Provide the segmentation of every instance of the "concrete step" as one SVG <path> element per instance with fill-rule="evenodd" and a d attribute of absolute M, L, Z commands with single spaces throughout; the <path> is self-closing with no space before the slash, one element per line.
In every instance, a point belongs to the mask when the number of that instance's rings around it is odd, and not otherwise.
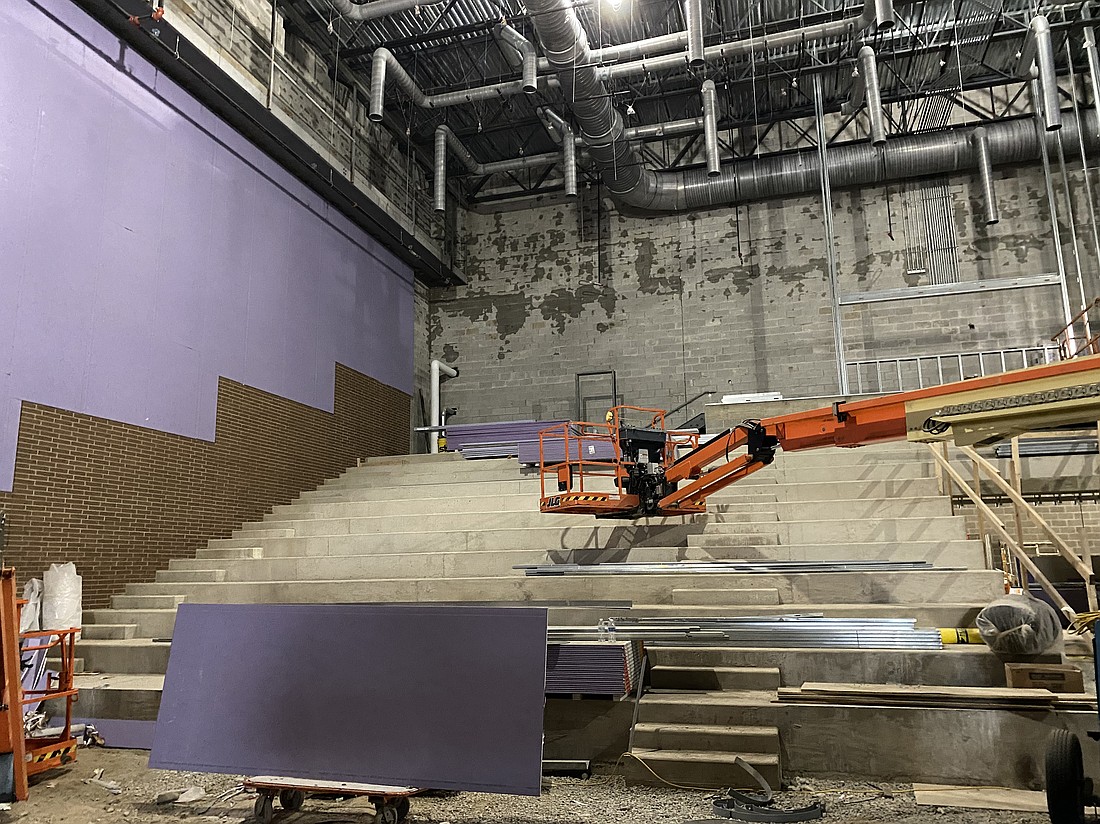
<path fill-rule="evenodd" d="M 331 502 L 327 503 L 295 503 L 273 507 L 270 515 L 265 518 L 264 523 L 269 523 L 320 518 L 346 518 L 393 515 L 428 515 L 489 510 L 498 512 L 515 511 L 539 512 L 539 499 L 538 490 L 531 494 L 522 494 L 438 497 L 416 497 L 405 499 Z"/>
<path fill-rule="evenodd" d="M 626 614 L 639 617 L 715 617 L 766 616 L 792 614 L 821 614 L 828 617 L 912 618 L 921 627 L 973 627 L 977 613 L 993 599 L 977 600 L 935 604 L 919 601 L 904 603 L 800 603 L 790 602 L 773 605 L 738 606 L 734 605 L 685 607 L 665 604 L 637 604 Z"/>
<path fill-rule="evenodd" d="M 163 674 L 133 674 L 112 673 L 108 674 L 88 674 L 77 676 L 74 681 L 79 693 L 78 713 L 80 717 L 103 719 L 115 719 L 155 721 L 158 713 L 164 678 Z"/>
<path fill-rule="evenodd" d="M 163 674 L 166 670 L 171 646 L 169 643 L 155 643 L 148 640 L 131 638 L 119 640 L 80 640 L 77 645 L 78 654 L 84 658 L 89 671 L 132 674 L 153 673 Z"/>
<path fill-rule="evenodd" d="M 119 610 L 136 609 L 173 609 L 187 599 L 187 595 L 177 594 L 181 589 L 188 586 L 193 586 L 197 584 L 165 584 L 127 585 L 127 593 L 133 587 L 141 586 L 156 587 L 162 587 L 153 594 L 133 594 L 117 595 L 112 597 L 112 607 Z"/>
<path fill-rule="evenodd" d="M 892 498 L 849 500 L 838 506 L 838 500 L 810 501 L 784 501 L 768 506 L 780 521 L 829 521 L 844 520 L 950 516 L 951 512 L 951 501 L 946 497 Z M 712 522 L 738 522 L 758 512 L 758 505 L 754 503 L 732 503 L 721 502 L 708 504 L 708 513 Z"/>
<path fill-rule="evenodd" d="M 681 589 L 698 574 L 585 575 L 571 576 L 522 576 L 516 573 L 511 575 L 458 578 L 401 578 L 358 580 L 296 580 L 178 584 L 135 584 L 128 587 L 132 595 L 116 596 L 116 608 L 168 608 L 184 600 L 215 603 L 307 603 L 375 601 L 386 602 L 573 600 L 627 600 L 647 604 L 669 604 L 674 589 Z M 707 587 L 735 589 L 777 589 L 782 606 L 839 604 L 988 603 L 1003 593 L 1003 576 L 999 571 L 937 570 L 905 571 L 772 574 L 706 573 Z"/>
<path fill-rule="evenodd" d="M 935 478 L 935 472 L 930 463 L 907 462 L 903 463 L 879 462 L 865 462 L 857 464 L 831 465 L 793 465 L 778 458 L 775 463 L 737 483 L 742 484 L 784 483 L 826 483 L 834 479 L 852 481 L 879 481 L 924 478 Z"/>
<path fill-rule="evenodd" d="M 772 787 L 781 787 L 781 773 L 778 755 L 774 754 L 672 750 L 647 750 L 636 747 L 632 754 L 646 765 L 647 770 L 630 758 L 624 761 L 624 775 L 628 782 L 659 785 L 667 781 L 682 786 L 706 788 L 751 788 L 756 784 L 751 777 L 735 763 L 738 756 L 754 767 Z"/>
<path fill-rule="evenodd" d="M 80 638 L 86 641 L 95 640 L 120 640 L 134 638 L 138 629 L 138 624 L 133 623 L 100 624 L 84 623 Z"/>
<path fill-rule="evenodd" d="M 958 540 L 967 538 L 965 519 L 947 515 L 938 517 L 926 517 L 868 518 L 860 520 L 818 520 L 782 521 L 769 528 L 775 530 L 781 544 L 821 544 L 882 541 L 895 542 L 922 540 Z M 734 536 L 762 534 L 762 524 L 707 523 L 704 534 L 693 536 L 689 541 L 690 546 L 706 546 Z"/>
<path fill-rule="evenodd" d="M 947 645 L 941 650 L 858 650 L 714 647 L 704 646 L 648 646 L 647 652 L 653 667 L 772 667 L 778 670 L 782 686 L 798 686 L 807 682 L 888 684 L 948 684 L 960 686 L 1005 686 L 1004 664 L 985 645 Z M 1059 655 L 1052 655 L 1050 663 L 1059 663 Z"/>
<path fill-rule="evenodd" d="M 546 514 L 536 511 L 474 511 L 448 514 L 444 516 L 410 515 L 381 515 L 353 518 L 317 518 L 294 521 L 260 522 L 262 526 L 277 525 L 284 528 L 274 529 L 246 527 L 234 533 L 233 539 L 265 544 L 268 539 L 346 535 L 373 535 L 387 533 L 421 532 L 434 534 L 476 530 L 528 528 L 552 528 L 567 529 L 598 525 L 597 520 L 589 516 Z M 649 528 L 698 524 L 700 529 L 709 521 L 709 515 L 641 519 L 633 523 Z M 776 514 L 772 511 L 770 521 L 778 520 Z"/>
<path fill-rule="evenodd" d="M 101 625 L 115 625 L 122 624 L 136 627 L 132 635 L 123 636 L 127 638 L 166 638 L 171 637 L 177 612 L 174 607 L 166 609 L 105 609 L 85 610 L 84 615 L 84 630 Z M 95 636 L 85 636 L 91 640 Z"/>
<path fill-rule="evenodd" d="M 293 528 L 275 528 L 274 526 L 265 524 L 261 521 L 254 525 L 247 525 L 239 529 L 235 530 L 231 533 L 234 538 L 247 538 L 258 541 L 267 538 L 295 537 L 296 533 Z"/>
<path fill-rule="evenodd" d="M 778 755 L 780 751 L 779 728 L 764 726 L 741 726 L 640 723 L 635 726 L 634 745 L 636 749 L 651 750 L 678 750 L 715 752 L 759 753 Z"/>
<path fill-rule="evenodd" d="M 439 498 L 476 497 L 519 494 L 532 496 L 537 499 L 540 494 L 540 485 L 537 477 L 498 481 L 478 480 L 467 480 L 449 483 L 421 483 L 414 479 L 401 482 L 395 482 L 388 486 L 376 485 L 325 487 L 302 493 L 295 503 L 310 504 Z"/>
<path fill-rule="evenodd" d="M 940 566 L 956 566 L 983 570 L 986 566 L 986 551 L 979 540 L 923 541 L 780 545 L 776 544 L 757 545 L 746 539 L 741 543 L 709 543 L 704 546 L 690 545 L 682 550 L 684 558 L 690 560 L 763 560 L 822 561 L 865 561 L 878 560 L 927 561 Z"/>
<path fill-rule="evenodd" d="M 208 560 L 258 558 L 264 557 L 264 550 L 262 546 L 209 547 L 199 548 L 196 552 L 196 558 Z"/>
<path fill-rule="evenodd" d="M 746 692 L 675 693 L 671 694 L 657 693 L 645 695 L 640 702 L 638 718 L 640 723 L 675 724 L 698 724 L 714 726 L 738 725 L 743 706 L 774 700 L 775 695 L 772 691 Z"/>
<path fill-rule="evenodd" d="M 926 446 L 895 443 L 842 448 L 826 448 L 788 452 L 781 450 L 776 454 L 776 463 L 800 468 L 811 467 L 836 468 L 841 469 L 854 466 L 901 463 L 927 463 L 932 461 Z"/>
<path fill-rule="evenodd" d="M 75 656 L 73 663 L 73 673 L 78 674 L 88 672 L 89 670 L 83 657 Z M 47 671 L 60 672 L 61 666 L 61 658 L 45 658 L 45 664 Z"/>
<path fill-rule="evenodd" d="M 698 534 L 704 526 L 695 524 L 646 526 L 645 522 L 616 523 L 604 521 L 593 525 L 592 521 L 579 520 L 574 527 L 543 527 L 396 532 L 361 535 L 316 536 L 293 538 L 271 538 L 262 540 L 262 557 L 356 555 L 384 552 L 408 553 L 471 550 L 475 551 L 529 549 L 578 549 L 605 548 L 625 549 L 637 546 L 686 546 L 688 536 Z M 219 539 L 209 542 L 209 549 L 246 549 L 252 542 L 246 539 Z M 210 557 L 203 551 L 199 557 Z"/>
<path fill-rule="evenodd" d="M 416 465 L 448 465 L 466 461 L 460 452 L 443 452 L 436 454 L 422 454 L 379 456 L 362 459 L 356 468 L 363 467 L 390 466 L 404 467 Z"/>
<path fill-rule="evenodd" d="M 780 670 L 776 667 L 748 667 L 726 666 L 684 665 L 656 665 L 651 668 L 651 686 L 656 689 L 713 691 L 722 690 L 774 690 L 780 687 Z"/>
<path fill-rule="evenodd" d="M 331 489 L 352 487 L 377 486 L 414 482 L 437 485 L 473 481 L 494 481 L 523 479 L 522 471 L 518 462 L 510 461 L 501 466 L 495 462 L 484 465 L 470 464 L 450 464 L 443 468 L 427 466 L 417 467 L 373 467 L 367 466 L 351 469 L 337 478 L 326 482 L 319 489 Z"/>
<path fill-rule="evenodd" d="M 157 570 L 154 580 L 159 583 L 169 583 L 214 582 L 226 580 L 226 573 L 224 568 L 214 568 L 182 569 L 178 567 L 172 567 L 170 562 L 170 568 L 166 570 Z"/>
<path fill-rule="evenodd" d="M 938 496 L 939 492 L 937 481 L 934 477 L 893 480 L 848 480 L 839 472 L 831 481 L 819 482 L 803 482 L 788 479 L 768 487 L 749 487 L 742 483 L 736 483 L 712 495 L 709 500 L 714 503 L 737 502 L 743 500 L 750 501 L 762 496 L 774 497 L 778 501 L 823 501 L 828 500 L 855 501 L 859 500 Z"/>
<path fill-rule="evenodd" d="M 752 605 L 765 604 L 772 605 L 780 603 L 778 591 L 773 589 L 755 588 L 739 590 L 707 588 L 696 587 L 692 588 L 672 589 L 672 605 L 723 605 L 736 604 Z"/>

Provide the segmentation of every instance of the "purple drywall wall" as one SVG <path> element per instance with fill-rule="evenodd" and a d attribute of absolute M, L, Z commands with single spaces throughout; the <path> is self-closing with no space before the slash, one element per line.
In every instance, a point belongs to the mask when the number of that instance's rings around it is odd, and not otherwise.
<path fill-rule="evenodd" d="M 213 440 L 218 376 L 331 411 L 336 361 L 408 393 L 412 391 L 413 307 L 411 270 L 370 237 L 67 0 L 0 1 L 0 401 L 0 490 L 11 489 L 20 402 L 24 400 L 193 437 Z"/>

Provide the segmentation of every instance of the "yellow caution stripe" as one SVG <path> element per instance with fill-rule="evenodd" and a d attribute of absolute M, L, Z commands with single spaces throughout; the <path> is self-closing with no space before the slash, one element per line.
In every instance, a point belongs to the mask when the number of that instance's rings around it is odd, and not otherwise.
<path fill-rule="evenodd" d="M 984 642 L 979 632 L 976 628 L 939 628 L 942 643 L 947 644 L 982 644 Z"/>
<path fill-rule="evenodd" d="M 39 763 L 62 757 L 76 750 L 76 744 L 69 744 L 58 748 L 38 752 L 28 756 L 29 763 Z"/>

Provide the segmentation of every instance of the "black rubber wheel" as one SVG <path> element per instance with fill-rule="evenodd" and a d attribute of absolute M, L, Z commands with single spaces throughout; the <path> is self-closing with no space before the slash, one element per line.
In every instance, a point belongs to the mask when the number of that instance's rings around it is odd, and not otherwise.
<path fill-rule="evenodd" d="M 384 803 L 376 806 L 375 824 L 397 824 L 400 820 L 397 807 L 392 804 Z"/>
<path fill-rule="evenodd" d="M 397 800 L 395 805 L 396 807 L 398 817 L 397 822 L 401 824 L 407 817 L 411 807 L 410 799 L 403 797 Z"/>
<path fill-rule="evenodd" d="M 1073 733 L 1065 730 L 1055 730 L 1048 737 L 1045 754 L 1045 774 L 1048 811 L 1052 824 L 1083 824 L 1087 788 L 1084 776 L 1082 752 L 1079 740 Z"/>
<path fill-rule="evenodd" d="M 280 807 L 287 811 L 296 811 L 301 809 L 304 803 L 305 797 L 303 792 L 295 789 L 284 789 L 279 792 Z"/>
<path fill-rule="evenodd" d="M 271 824 L 274 817 L 273 796 L 266 794 L 258 795 L 254 805 L 254 819 L 261 824 Z"/>

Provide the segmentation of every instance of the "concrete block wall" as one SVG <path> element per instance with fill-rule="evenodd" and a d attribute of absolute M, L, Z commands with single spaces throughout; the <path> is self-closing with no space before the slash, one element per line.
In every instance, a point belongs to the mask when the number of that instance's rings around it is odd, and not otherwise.
<path fill-rule="evenodd" d="M 409 222 L 437 242 L 445 238 L 444 223 L 433 211 L 431 199 L 431 170 L 413 156 L 408 146 L 383 126 L 369 122 L 365 103 L 356 104 L 350 89 L 342 84 L 334 85 L 328 73 L 328 63 L 303 41 L 285 34 L 281 14 L 277 20 L 276 35 L 277 70 L 274 95 L 276 104 L 302 129 L 316 148 L 331 156 L 349 179 L 369 182 L 403 213 Z M 269 0 L 168 0 L 166 12 L 177 20 L 181 16 L 204 33 L 226 55 L 260 88 L 267 89 L 270 70 L 269 52 L 271 7 Z"/>
<path fill-rule="evenodd" d="M 464 220 L 467 287 L 432 292 L 431 353 L 462 369 L 462 377 L 448 386 L 448 404 L 460 406 L 459 422 L 573 415 L 575 372 L 602 368 L 615 369 L 626 402 L 669 408 L 706 389 L 728 392 L 779 391 L 790 397 L 830 394 L 838 387 L 820 198 L 806 196 L 674 216 L 627 217 L 603 203 L 606 227 L 586 216 L 591 196 L 575 203 L 484 215 L 469 213 Z M 842 313 L 849 360 L 1037 345 L 1047 340 L 1063 323 L 1062 300 L 1057 286 L 848 307 Z M 985 227 L 976 179 L 963 175 L 950 180 L 963 281 L 1057 272 L 1042 170 L 1036 166 L 998 170 L 996 179 L 1002 222 Z M 905 287 L 907 278 L 897 185 L 835 193 L 834 218 L 840 293 Z M 1095 254 L 1089 252 L 1086 207 L 1075 199 L 1086 290 L 1097 291 Z M 1068 224 L 1062 225 L 1062 240 L 1071 274 Z M 1070 174 L 1071 186 L 1079 194 L 1081 181 Z"/>

